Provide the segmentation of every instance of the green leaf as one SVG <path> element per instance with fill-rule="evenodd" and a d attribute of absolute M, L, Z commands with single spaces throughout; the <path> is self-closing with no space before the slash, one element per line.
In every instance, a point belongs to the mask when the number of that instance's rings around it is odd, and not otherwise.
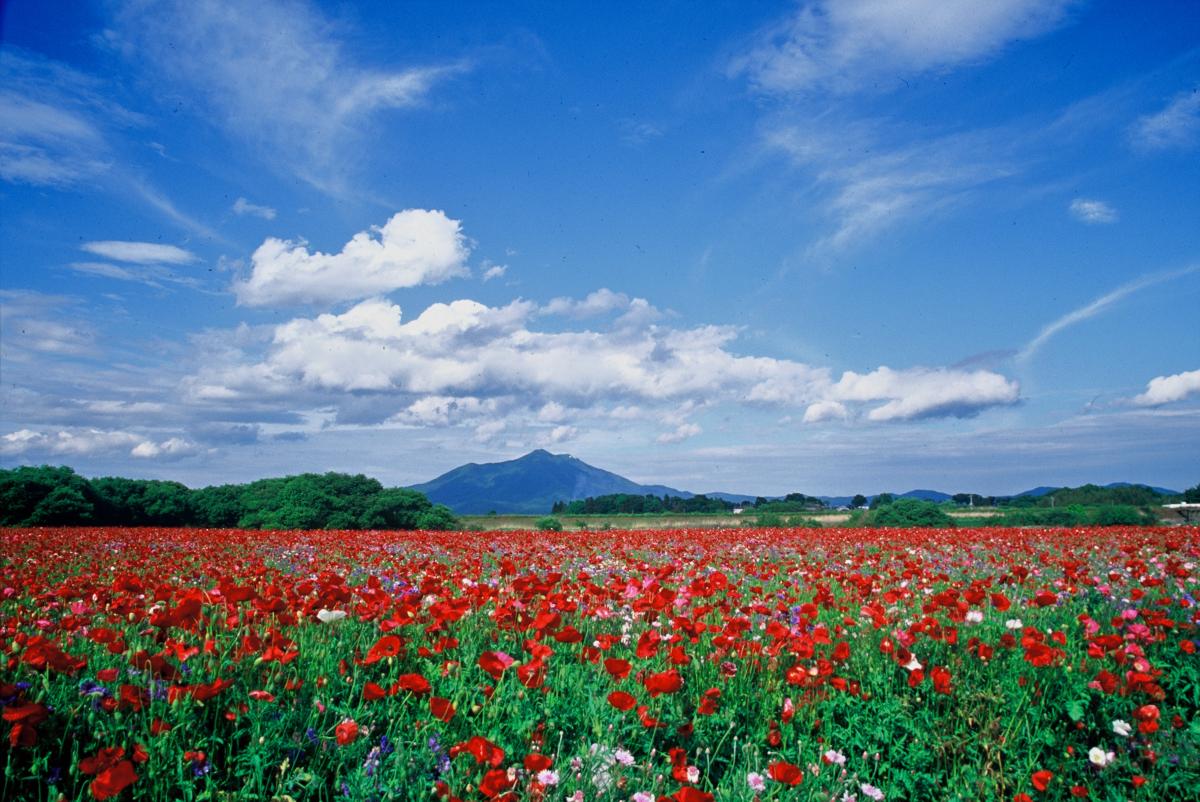
<path fill-rule="evenodd" d="M 1078 722 L 1081 721 L 1084 715 L 1084 702 L 1077 700 L 1070 702 L 1067 706 L 1067 712 L 1072 721 Z"/>

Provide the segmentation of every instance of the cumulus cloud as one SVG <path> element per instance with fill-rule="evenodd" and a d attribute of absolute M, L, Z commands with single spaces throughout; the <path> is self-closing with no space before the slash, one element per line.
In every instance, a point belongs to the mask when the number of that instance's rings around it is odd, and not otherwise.
<path fill-rule="evenodd" d="M 176 246 L 154 243 L 127 241 L 92 241 L 80 246 L 82 250 L 112 260 L 136 264 L 185 264 L 196 261 L 197 257 L 190 252 Z"/>
<path fill-rule="evenodd" d="M 831 400 L 814 402 L 807 407 L 803 416 L 803 422 L 808 424 L 817 423 L 833 420 L 841 420 L 849 417 L 849 411 L 842 402 Z"/>
<path fill-rule="evenodd" d="M 979 61 L 995 55 L 1011 42 L 1040 36 L 1062 23 L 1073 0 L 994 0 L 984 3 L 967 0 L 813 0 L 801 3 L 791 16 L 763 32 L 747 53 L 734 60 L 730 72 L 747 76 L 758 89 L 769 92 L 789 92 L 815 90 L 850 92 L 870 87 L 900 86 L 900 78 Z"/>
<path fill-rule="evenodd" d="M 577 300 L 565 297 L 554 298 L 542 307 L 541 313 L 551 315 L 564 315 L 579 318 L 584 318 L 603 314 L 620 309 L 627 309 L 632 301 L 627 294 L 615 292 L 607 288 L 602 288 L 589 294 L 583 300 Z"/>
<path fill-rule="evenodd" d="M 661 434 L 656 438 L 656 442 L 660 444 L 674 444 L 698 435 L 702 433 L 702 429 L 698 424 L 692 423 L 682 423 L 673 430 L 669 432 L 665 432 Z"/>
<path fill-rule="evenodd" d="M 1164 108 L 1153 114 L 1141 117 L 1129 131 L 1135 146 L 1147 150 L 1183 149 L 1195 145 L 1200 135 L 1200 90 L 1195 89 L 1177 94 Z"/>
<path fill-rule="evenodd" d="M 507 265 L 503 265 L 487 264 L 485 261 L 485 268 L 481 279 L 486 282 L 495 279 L 503 277 L 507 271 Z"/>
<path fill-rule="evenodd" d="M 176 458 L 193 454 L 198 450 L 195 444 L 188 440 L 177 437 L 173 437 L 161 442 L 146 440 L 139 443 L 130 451 L 131 456 L 146 459 L 150 459 L 163 457 L 170 458 Z"/>
<path fill-rule="evenodd" d="M 435 284 L 467 273 L 466 263 L 469 249 L 459 221 L 450 218 L 440 211 L 409 209 L 395 214 L 382 226 L 358 233 L 336 254 L 309 251 L 306 244 L 268 237 L 253 253 L 251 274 L 246 280 L 234 282 L 233 289 L 240 304 L 251 306 L 288 305 L 309 303 L 327 305 L 423 284 Z"/>
<path fill-rule="evenodd" d="M 1118 212 L 1106 202 L 1092 199 L 1076 198 L 1069 204 L 1069 211 L 1080 222 L 1093 225 L 1115 223 L 1118 219 Z"/>
<path fill-rule="evenodd" d="M 655 420 L 668 427 L 658 442 L 674 443 L 701 433 L 699 425 L 689 420 L 697 411 L 719 404 L 804 410 L 806 423 L 863 415 L 869 422 L 972 415 L 988 407 L 1016 403 L 1018 385 L 993 372 L 946 369 L 879 370 L 863 375 L 848 373 L 834 383 L 828 369 L 788 360 L 734 353 L 737 328 L 717 326 L 678 328 L 654 324 L 636 328 L 620 327 L 619 318 L 608 327 L 545 332 L 534 327 L 543 309 L 525 300 L 494 308 L 468 299 L 434 304 L 407 320 L 398 305 L 381 298 L 364 300 L 344 312 L 297 318 L 273 327 L 264 346 L 209 365 L 186 379 L 183 389 L 198 403 L 254 405 L 257 399 L 305 399 L 315 408 L 347 407 L 369 406 L 371 420 L 411 426 L 471 426 L 482 443 L 524 427 L 552 427 L 548 436 L 575 436 L 583 420 L 621 420 L 645 424 Z"/>
<path fill-rule="evenodd" d="M 234 213 L 240 215 L 247 215 L 259 217 L 265 220 L 271 220 L 275 219 L 277 213 L 275 209 L 268 206 L 255 204 L 250 202 L 245 197 L 238 197 L 231 208 Z"/>
<path fill-rule="evenodd" d="M 110 453 L 126 453 L 132 457 L 147 458 L 167 457 L 176 458 L 196 453 L 197 449 L 194 443 L 182 438 L 174 437 L 158 442 L 146 436 L 127 431 L 89 428 L 77 428 L 54 431 L 41 431 L 22 429 L 11 432 L 0 437 L 0 454 L 8 456 L 30 454 L 79 457 Z"/>
<path fill-rule="evenodd" d="M 1148 382 L 1145 392 L 1135 397 L 1132 402 L 1138 406 L 1158 406 L 1183 400 L 1192 396 L 1200 395 L 1200 370 L 1194 370 L 1171 375 L 1155 377 Z"/>
<path fill-rule="evenodd" d="M 884 366 L 865 375 L 847 371 L 832 389 L 832 395 L 842 401 L 871 402 L 885 400 L 884 404 L 872 408 L 866 415 L 869 420 L 878 422 L 919 419 L 933 417 L 969 417 L 989 407 L 1012 405 L 1019 401 L 1019 384 L 999 374 L 984 370 L 967 371 L 947 369 L 929 369 L 919 368 L 897 371 Z"/>

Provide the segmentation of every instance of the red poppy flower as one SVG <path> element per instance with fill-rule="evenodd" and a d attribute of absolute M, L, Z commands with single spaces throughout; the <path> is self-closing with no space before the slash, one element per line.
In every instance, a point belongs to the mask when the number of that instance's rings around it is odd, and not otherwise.
<path fill-rule="evenodd" d="M 678 692 L 682 687 L 682 678 L 678 671 L 673 669 L 663 672 L 652 674 L 646 677 L 644 684 L 651 697 L 656 697 L 661 694 Z"/>
<path fill-rule="evenodd" d="M 803 771 L 799 766 L 783 761 L 769 763 L 768 770 L 768 775 L 775 781 L 790 786 L 799 786 L 803 780 Z"/>
<path fill-rule="evenodd" d="M 381 686 L 374 682 L 367 682 L 363 688 L 362 697 L 364 701 L 374 701 L 388 697 L 388 691 Z"/>
<path fill-rule="evenodd" d="M 397 689 L 409 692 L 418 695 L 423 695 L 431 692 L 431 686 L 429 682 L 423 675 L 415 673 L 401 674 L 393 686 L 393 693 Z"/>
<path fill-rule="evenodd" d="M 78 768 L 81 774 L 96 775 L 89 787 L 94 799 L 103 800 L 116 796 L 138 779 L 131 761 L 124 759 L 125 751 L 122 747 L 111 747 L 98 750 L 96 754 L 80 761 Z"/>
<path fill-rule="evenodd" d="M 346 719 L 336 726 L 335 732 L 337 743 L 343 746 L 353 743 L 357 738 L 359 734 L 359 729 L 357 723 L 350 719 Z"/>
<path fill-rule="evenodd" d="M 504 652 L 490 651 L 484 653 L 479 657 L 477 662 L 478 666 L 494 678 L 494 679 L 499 680 L 506 669 L 514 663 L 514 659 Z"/>
<path fill-rule="evenodd" d="M 1053 773 L 1047 770 L 1040 770 L 1032 774 L 1031 778 L 1031 782 L 1035 789 L 1040 792 L 1044 792 L 1053 778 Z"/>
<path fill-rule="evenodd" d="M 378 640 L 370 649 L 364 662 L 367 664 L 373 664 L 378 662 L 383 659 L 395 657 L 399 655 L 403 647 L 403 643 L 399 637 L 394 635 L 385 635 Z"/>
<path fill-rule="evenodd" d="M 618 658 L 606 658 L 604 661 L 605 670 L 613 677 L 618 680 L 622 680 L 626 678 L 630 672 L 632 667 L 631 663 L 626 660 Z"/>
<path fill-rule="evenodd" d="M 473 736 L 467 741 L 452 746 L 449 751 L 450 758 L 454 758 L 459 754 L 466 753 L 472 755 L 478 763 L 486 763 L 494 768 L 499 766 L 504 760 L 505 756 L 504 750 L 490 741 L 479 736 Z"/>
<path fill-rule="evenodd" d="M 429 707 L 431 714 L 437 719 L 447 724 L 454 717 L 456 710 L 454 703 L 447 699 L 435 696 L 430 698 L 429 703 Z"/>
<path fill-rule="evenodd" d="M 631 694 L 621 691 L 613 691 L 608 695 L 607 700 L 609 704 L 621 711 L 627 711 L 634 707 L 636 703 L 636 699 Z"/>

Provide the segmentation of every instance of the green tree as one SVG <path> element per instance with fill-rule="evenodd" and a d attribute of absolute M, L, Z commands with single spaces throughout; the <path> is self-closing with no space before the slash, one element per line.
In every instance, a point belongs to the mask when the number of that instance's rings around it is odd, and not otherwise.
<path fill-rule="evenodd" d="M 90 523 L 94 515 L 94 505 L 76 485 L 60 485 L 40 500 L 25 522 L 28 525 L 45 525 L 49 526 L 71 524 Z"/>
<path fill-rule="evenodd" d="M 880 507 L 873 513 L 871 521 L 872 525 L 884 527 L 930 527 L 947 528 L 955 526 L 955 522 L 939 505 L 918 499 L 902 498 Z"/>
<path fill-rule="evenodd" d="M 867 498 L 862 494 L 856 494 L 852 499 L 849 506 L 853 509 L 858 509 L 867 505 Z"/>

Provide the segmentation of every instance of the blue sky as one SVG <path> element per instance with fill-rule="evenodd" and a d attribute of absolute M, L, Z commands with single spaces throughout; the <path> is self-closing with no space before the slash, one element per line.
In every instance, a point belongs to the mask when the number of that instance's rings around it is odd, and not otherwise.
<path fill-rule="evenodd" d="M 1200 478 L 1200 8 L 1191 2 L 849 0 L 845 2 L 596 4 L 200 2 L 13 3 L 0 11 L 0 309 L 0 459 L 4 465 L 66 463 L 84 473 L 179 479 L 193 486 L 311 470 L 365 472 L 393 485 L 423 481 L 463 462 L 505 459 L 542 446 L 630 476 L 696 491 L 845 493 L 929 487 L 1007 494 L 1037 485 L 1130 480 L 1183 488 Z"/>

